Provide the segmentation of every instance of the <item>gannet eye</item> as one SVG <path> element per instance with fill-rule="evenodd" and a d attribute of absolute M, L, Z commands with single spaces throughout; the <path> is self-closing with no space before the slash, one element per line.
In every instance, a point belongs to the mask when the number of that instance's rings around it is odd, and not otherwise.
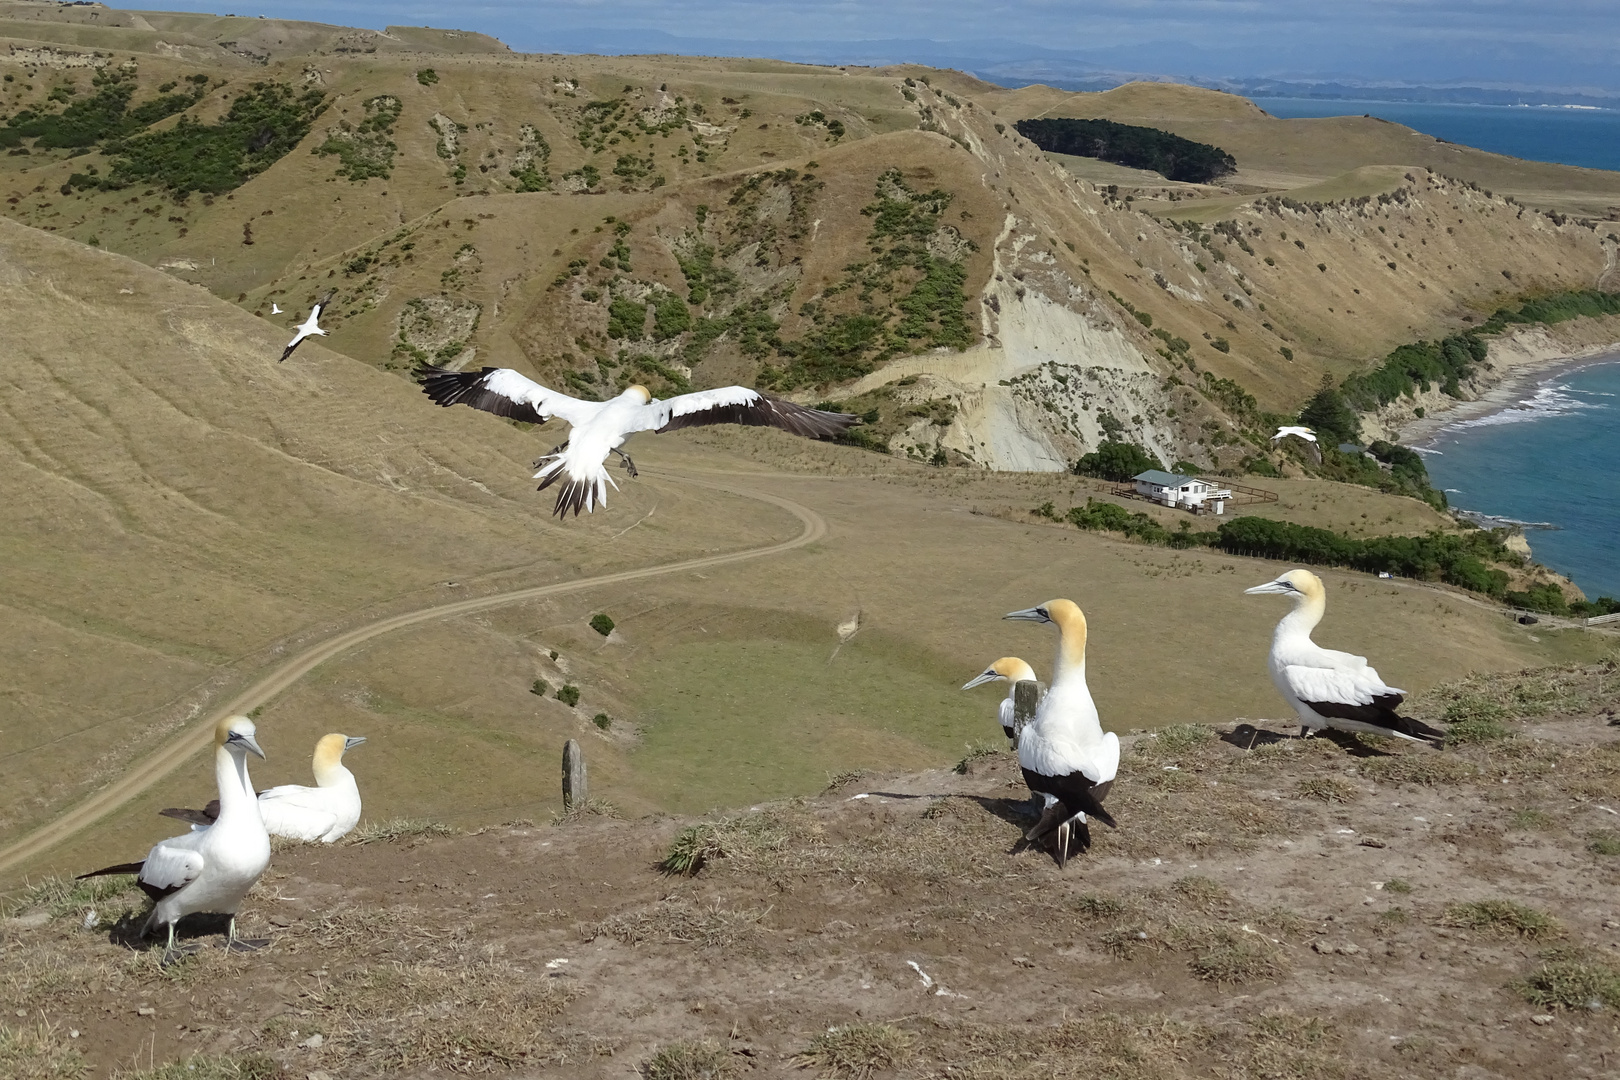
<path fill-rule="evenodd" d="M 1048 611 L 1043 606 L 1036 609 L 1037 614 L 1044 619 L 1049 619 L 1050 617 Z"/>

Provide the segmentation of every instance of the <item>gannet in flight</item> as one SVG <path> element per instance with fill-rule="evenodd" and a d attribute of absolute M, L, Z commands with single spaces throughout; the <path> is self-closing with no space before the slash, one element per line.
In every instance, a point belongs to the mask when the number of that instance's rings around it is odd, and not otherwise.
<path fill-rule="evenodd" d="M 271 314 L 275 315 L 283 313 L 283 311 L 276 302 L 272 301 L 272 307 Z"/>
<path fill-rule="evenodd" d="M 1268 660 L 1273 683 L 1300 718 L 1302 737 L 1324 727 L 1403 738 L 1438 745 L 1445 733 L 1396 712 L 1407 692 L 1386 685 L 1364 657 L 1322 648 L 1313 642 L 1310 635 L 1325 613 L 1325 589 L 1320 579 L 1308 570 L 1292 569 L 1268 583 L 1245 590 L 1246 594 L 1281 594 L 1293 597 L 1293 609 L 1277 624 Z"/>
<path fill-rule="evenodd" d="M 980 674 L 961 688 L 965 691 L 995 680 L 1006 680 L 1010 683 L 1007 695 L 999 705 L 999 721 L 1006 736 L 1016 748 L 1018 741 L 1018 732 L 1015 726 L 1015 705 L 1016 685 L 1020 681 L 1037 679 L 1034 670 L 1022 659 L 1014 657 L 1004 657 L 995 661 Z"/>
<path fill-rule="evenodd" d="M 607 402 L 584 401 L 554 391 L 510 369 L 485 368 L 477 372 L 459 372 L 423 364 L 416 372 L 426 394 L 442 407 L 460 403 L 518 421 L 539 424 L 558 416 L 572 425 L 568 441 L 535 463 L 540 491 L 563 480 L 553 514 L 592 512 L 597 505 L 605 506 L 607 484 L 617 487 L 604 466 L 609 453 L 618 454 L 630 476 L 637 475 L 633 462 L 618 449 L 628 435 L 641 431 L 665 432 L 687 427 L 725 423 L 776 427 L 804 437 L 827 439 L 842 433 L 858 420 L 856 416 L 813 409 L 744 387 L 732 386 L 680 395 L 666 401 L 655 399 L 646 387 L 634 384 Z"/>
<path fill-rule="evenodd" d="M 1034 720 L 1023 729 L 1018 742 L 1018 755 L 1024 778 L 1031 790 L 1045 797 L 1045 809 L 1039 822 L 1025 834 L 1025 840 L 1037 841 L 1056 831 L 1056 858 L 1061 869 L 1067 861 L 1071 826 L 1076 826 L 1083 850 L 1090 845 L 1088 815 L 1117 828 L 1117 823 L 1102 805 L 1116 776 L 1120 755 L 1118 735 L 1103 731 L 1085 679 L 1086 619 L 1079 607 L 1067 599 L 1057 599 L 1035 608 L 1012 612 L 1003 618 L 1056 624 L 1059 638 L 1051 686 L 1039 705 Z"/>
<path fill-rule="evenodd" d="M 168 926 L 168 941 L 162 963 L 169 964 L 176 958 L 175 925 L 184 916 L 198 912 L 230 915 L 226 949 L 246 952 L 265 944 L 236 938 L 235 914 L 240 903 L 268 865 L 270 844 L 250 783 L 245 755 L 265 756 L 255 740 L 255 724 L 244 715 L 221 719 L 216 728 L 215 770 L 220 806 L 217 820 L 209 826 L 156 844 L 142 862 L 109 866 L 80 877 L 135 873 L 141 888 L 154 900 L 154 907 L 140 933 L 144 937 L 160 924 Z"/>
<path fill-rule="evenodd" d="M 328 290 L 313 306 L 305 322 L 297 326 L 295 336 L 286 346 L 279 359 L 284 362 L 302 341 L 311 336 L 328 336 L 328 332 L 318 326 L 318 320 L 322 312 L 334 294 L 335 290 Z"/>
<path fill-rule="evenodd" d="M 317 786 L 283 785 L 264 790 L 257 795 L 260 810 L 267 832 L 271 835 L 312 842 L 332 843 L 354 828 L 361 816 L 362 802 L 354 776 L 341 762 L 345 751 L 366 741 L 364 737 L 351 737 L 334 733 L 319 739 L 314 753 L 313 770 Z M 158 812 L 163 815 L 192 822 L 195 829 L 211 826 L 219 813 L 219 803 L 213 800 L 202 810 L 167 808 Z"/>
<path fill-rule="evenodd" d="M 1270 441 L 1275 442 L 1289 436 L 1295 436 L 1312 443 L 1318 442 L 1317 437 L 1311 428 L 1301 426 L 1280 426 L 1276 434 L 1272 436 Z"/>

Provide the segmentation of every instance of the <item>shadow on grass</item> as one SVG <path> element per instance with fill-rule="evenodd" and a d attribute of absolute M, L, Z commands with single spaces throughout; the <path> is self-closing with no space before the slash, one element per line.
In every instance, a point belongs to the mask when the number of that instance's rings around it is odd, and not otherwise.
<path fill-rule="evenodd" d="M 138 913 L 127 912 L 109 928 L 108 943 L 138 952 L 144 952 L 154 949 L 162 950 L 167 944 L 167 930 L 163 927 L 157 927 L 149 937 L 141 937 L 141 930 L 149 916 L 149 909 Z M 197 913 L 182 918 L 176 925 L 176 943 L 207 937 L 227 937 L 229 930 L 230 916 L 221 914 Z"/>
<path fill-rule="evenodd" d="M 1300 737 L 1257 728 L 1253 724 L 1239 723 L 1230 731 L 1219 735 L 1220 740 L 1243 750 L 1247 750 L 1294 741 Z M 1313 737 L 1331 742 L 1345 751 L 1349 756 L 1361 758 L 1392 756 L 1387 752 L 1376 748 L 1361 740 L 1357 735 L 1329 728 L 1320 730 Z"/>

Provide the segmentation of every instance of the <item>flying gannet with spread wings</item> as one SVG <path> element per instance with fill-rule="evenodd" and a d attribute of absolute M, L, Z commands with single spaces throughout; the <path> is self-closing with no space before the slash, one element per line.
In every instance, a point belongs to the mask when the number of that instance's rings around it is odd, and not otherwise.
<path fill-rule="evenodd" d="M 727 423 L 776 427 L 803 437 L 826 439 L 839 435 L 858 420 L 854 415 L 814 409 L 736 385 L 659 399 L 637 383 L 606 402 L 585 401 L 562 394 L 509 369 L 486 368 L 476 372 L 459 372 L 423 364 L 416 372 L 426 394 L 441 406 L 463 404 L 507 418 L 538 425 L 559 417 L 572 425 L 568 441 L 536 462 L 539 491 L 562 481 L 553 513 L 560 516 L 605 506 L 607 485 L 614 484 L 604 463 L 610 453 L 619 455 L 630 476 L 638 475 L 630 458 L 618 449 L 629 435 L 641 431 L 665 432 L 687 427 Z"/>

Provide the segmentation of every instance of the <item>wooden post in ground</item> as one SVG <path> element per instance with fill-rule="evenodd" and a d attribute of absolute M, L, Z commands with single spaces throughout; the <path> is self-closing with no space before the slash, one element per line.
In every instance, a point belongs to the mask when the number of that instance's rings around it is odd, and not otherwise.
<path fill-rule="evenodd" d="M 1045 689 L 1037 680 L 1020 680 L 1014 686 L 1014 743 L 1016 744 L 1024 727 L 1033 721 L 1040 701 L 1044 696 Z"/>
<path fill-rule="evenodd" d="M 578 807 L 583 807 L 588 800 L 588 785 L 586 765 L 581 748 L 576 740 L 570 738 L 565 744 L 562 761 L 562 781 L 563 801 L 565 813 Z"/>

